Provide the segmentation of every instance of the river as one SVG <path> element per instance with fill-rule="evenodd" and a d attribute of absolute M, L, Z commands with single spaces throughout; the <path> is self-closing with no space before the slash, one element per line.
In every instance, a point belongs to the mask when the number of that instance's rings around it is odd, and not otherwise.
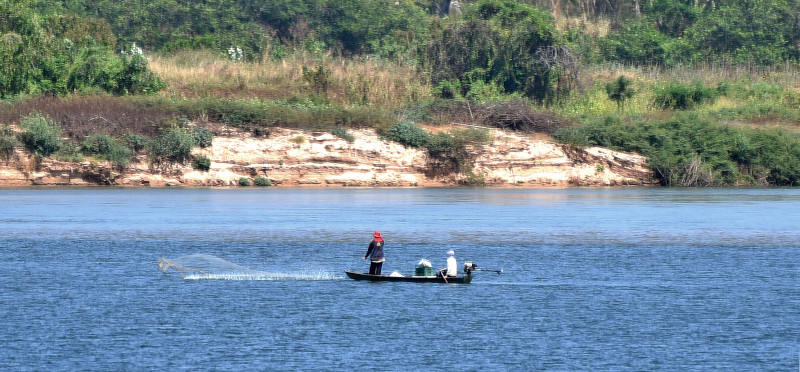
<path fill-rule="evenodd" d="M 435 370 L 730 370 L 800 370 L 800 189 L 678 189 L 652 188 L 486 189 L 443 188 L 381 189 L 362 188 L 314 189 L 247 188 L 225 189 L 31 188 L 0 191 L 0 370 L 25 371 L 58 370 Z M 411 274 L 422 257 L 443 268 L 448 249 L 481 267 L 503 269 L 503 273 L 478 272 L 470 285 L 353 282 L 343 275 L 344 269 L 368 270 L 362 259 L 373 231 L 380 230 L 386 240 L 385 272 Z M 157 263 L 162 257 L 172 262 L 210 266 L 182 272 L 170 267 L 162 274 Z"/>

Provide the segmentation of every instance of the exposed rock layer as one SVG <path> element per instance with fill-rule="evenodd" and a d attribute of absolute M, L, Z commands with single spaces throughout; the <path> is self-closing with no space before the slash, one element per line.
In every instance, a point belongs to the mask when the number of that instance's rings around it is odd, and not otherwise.
<path fill-rule="evenodd" d="M 45 158 L 37 171 L 31 158 L 19 150 L 8 164 L 0 163 L 0 186 L 53 185 L 187 186 L 237 186 L 241 177 L 266 176 L 276 186 L 384 186 L 407 187 L 452 186 L 462 184 L 484 184 L 488 186 L 599 186 L 655 184 L 643 156 L 617 152 L 602 148 L 579 149 L 512 133 L 493 131 L 493 143 L 469 149 L 470 162 L 460 164 L 460 171 L 453 173 L 442 170 L 442 161 L 430 159 L 425 151 L 406 148 L 399 144 L 382 140 L 371 130 L 351 131 L 356 140 L 351 143 L 326 132 L 307 132 L 285 129 L 273 129 L 269 138 L 256 138 L 248 133 L 215 137 L 211 147 L 195 150 L 196 155 L 203 154 L 211 158 L 211 170 L 206 172 L 193 170 L 188 164 L 174 166 L 168 171 L 151 170 L 143 157 L 122 171 L 102 162 L 68 163 Z M 444 162 L 452 167 L 459 164 Z"/>

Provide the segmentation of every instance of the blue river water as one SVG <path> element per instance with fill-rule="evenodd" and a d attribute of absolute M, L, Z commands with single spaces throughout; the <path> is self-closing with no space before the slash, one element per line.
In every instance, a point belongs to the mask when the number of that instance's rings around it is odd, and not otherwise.
<path fill-rule="evenodd" d="M 800 189 L 666 189 L 662 188 L 484 189 L 166 189 L 48 188 L 0 190 L 0 371 L 85 370 L 436 370 L 654 370 L 797 371 L 800 367 Z M 387 241 L 384 271 L 411 274 L 422 257 L 443 268 L 448 249 L 481 267 L 503 269 L 503 273 L 478 272 L 471 285 L 354 282 L 343 275 L 346 269 L 366 271 L 369 264 L 361 260 L 374 230 L 380 230 Z M 205 257 L 221 262 L 205 280 L 171 269 L 159 271 L 161 257 L 178 263 L 188 257 Z M 242 267 L 253 275 L 237 276 L 229 267 Z"/>

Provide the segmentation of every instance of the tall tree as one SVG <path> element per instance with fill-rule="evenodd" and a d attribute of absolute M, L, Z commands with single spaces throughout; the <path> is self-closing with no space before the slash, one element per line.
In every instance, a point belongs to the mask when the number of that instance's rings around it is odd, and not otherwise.
<path fill-rule="evenodd" d="M 438 38 L 430 41 L 427 47 L 426 60 L 432 71 L 432 83 L 438 84 L 444 81 L 458 80 L 465 94 L 476 81 L 495 84 L 507 93 L 520 93 L 541 102 L 546 102 L 554 98 L 554 82 L 561 71 L 558 65 L 548 63 L 544 52 L 558 44 L 557 32 L 552 28 L 552 19 L 546 14 L 532 7 L 505 0 L 482 0 L 469 6 L 462 19 L 452 20 Z"/>

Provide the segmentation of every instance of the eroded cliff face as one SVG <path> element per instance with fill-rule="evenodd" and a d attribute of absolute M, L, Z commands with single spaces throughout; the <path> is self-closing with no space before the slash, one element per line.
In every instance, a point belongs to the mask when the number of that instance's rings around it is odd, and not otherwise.
<path fill-rule="evenodd" d="M 38 171 L 29 157 L 20 150 L 9 164 L 0 163 L 0 186 L 54 185 L 186 186 L 237 186 L 241 177 L 267 176 L 274 186 L 357 186 L 374 187 L 452 186 L 462 184 L 484 184 L 488 186 L 585 186 L 652 185 L 655 181 L 643 157 L 599 148 L 578 149 L 522 135 L 494 130 L 492 144 L 469 148 L 469 164 L 460 163 L 460 171 L 455 173 L 444 171 L 441 159 L 430 159 L 425 151 L 406 148 L 399 144 L 382 140 L 371 130 L 350 131 L 355 139 L 352 144 L 327 132 L 305 132 L 287 129 L 273 129 L 268 138 L 253 137 L 250 133 L 216 136 L 211 147 L 195 150 L 195 155 L 204 154 L 212 160 L 210 172 L 194 171 L 189 164 L 173 166 L 169 171 L 153 171 L 142 157 L 123 170 L 113 169 L 109 164 L 98 162 L 71 163 L 45 159 Z M 458 166 L 453 161 L 443 165 Z"/>

